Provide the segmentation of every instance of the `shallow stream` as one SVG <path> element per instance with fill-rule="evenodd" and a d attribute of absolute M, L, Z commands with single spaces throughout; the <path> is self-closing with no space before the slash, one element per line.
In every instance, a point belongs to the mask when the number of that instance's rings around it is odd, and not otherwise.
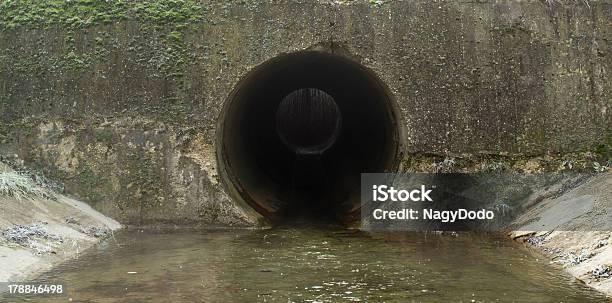
<path fill-rule="evenodd" d="M 605 298 L 564 273 L 560 268 L 550 265 L 548 260 L 518 243 L 494 236 L 470 234 L 444 235 L 417 233 L 374 234 L 341 229 L 313 227 L 289 227 L 269 230 L 239 231 L 157 232 L 123 231 L 79 257 L 43 275 L 39 280 L 51 283 L 63 282 L 68 292 L 68 297 L 31 298 L 16 302 L 106 302 L 425 302 L 603 302 Z"/>

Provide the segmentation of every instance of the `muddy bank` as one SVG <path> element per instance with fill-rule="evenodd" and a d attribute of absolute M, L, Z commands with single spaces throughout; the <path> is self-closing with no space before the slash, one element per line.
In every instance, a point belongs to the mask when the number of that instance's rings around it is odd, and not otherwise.
<path fill-rule="evenodd" d="M 117 230 L 122 227 L 118 222 L 99 213 L 83 202 L 69 198 L 39 184 L 23 174 L 19 174 L 0 163 L 0 225 L 0 281 L 24 281 L 69 259 L 78 258 L 83 252 L 103 239 L 113 235 L 113 231 Z"/>
<path fill-rule="evenodd" d="M 525 201 L 524 205 L 528 210 L 514 221 L 513 231 L 509 234 L 512 238 L 523 242 L 546 255 L 551 262 L 563 266 L 565 270 L 587 285 L 612 296 L 612 234 L 610 227 L 612 223 L 612 215 L 608 211 L 612 206 L 612 172 L 608 172 L 600 173 L 578 183 L 568 187 L 567 182 L 554 185 L 535 192 Z"/>

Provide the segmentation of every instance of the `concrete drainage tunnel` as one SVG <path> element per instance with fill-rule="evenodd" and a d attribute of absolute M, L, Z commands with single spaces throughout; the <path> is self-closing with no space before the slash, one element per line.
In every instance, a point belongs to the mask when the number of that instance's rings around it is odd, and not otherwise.
<path fill-rule="evenodd" d="M 360 174 L 364 172 L 382 172 L 395 170 L 397 165 L 398 142 L 397 113 L 394 102 L 387 88 L 373 72 L 356 62 L 343 56 L 317 51 L 304 51 L 278 56 L 258 66 L 241 80 L 230 94 L 220 118 L 218 159 L 223 181 L 233 198 L 246 203 L 274 225 L 297 217 L 318 220 L 330 220 L 347 224 L 359 222 Z"/>

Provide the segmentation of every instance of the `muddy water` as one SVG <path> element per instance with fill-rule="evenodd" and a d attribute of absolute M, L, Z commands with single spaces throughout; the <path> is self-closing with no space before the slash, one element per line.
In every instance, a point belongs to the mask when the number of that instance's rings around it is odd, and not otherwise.
<path fill-rule="evenodd" d="M 603 302 L 604 298 L 581 284 L 519 244 L 491 236 L 464 234 L 458 236 L 425 234 L 371 234 L 353 231 L 312 228 L 283 228 L 265 231 L 221 231 L 160 233 L 130 231 L 121 233 L 79 258 L 43 275 L 39 281 L 62 282 L 66 285 L 72 302 L 361 302 Z M 68 297 L 55 298 L 33 298 L 31 302 L 68 302 Z"/>

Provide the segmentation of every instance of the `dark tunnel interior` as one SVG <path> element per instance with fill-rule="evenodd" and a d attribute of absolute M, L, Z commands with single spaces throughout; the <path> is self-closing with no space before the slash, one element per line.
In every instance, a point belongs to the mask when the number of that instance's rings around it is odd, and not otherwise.
<path fill-rule="evenodd" d="M 225 185 L 238 199 L 242 199 L 262 215 L 275 223 L 298 216 L 316 219 L 331 219 L 343 222 L 359 219 L 360 173 L 393 171 L 397 163 L 398 137 L 394 104 L 386 87 L 373 72 L 345 57 L 324 52 L 306 51 L 278 56 L 260 65 L 239 82 L 227 100 L 220 122 L 220 149 L 218 157 Z"/>

